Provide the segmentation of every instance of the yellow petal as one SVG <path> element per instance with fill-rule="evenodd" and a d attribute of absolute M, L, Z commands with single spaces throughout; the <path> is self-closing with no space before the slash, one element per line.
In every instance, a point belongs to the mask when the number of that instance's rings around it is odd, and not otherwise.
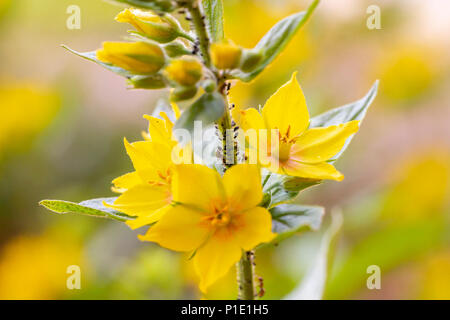
<path fill-rule="evenodd" d="M 171 138 L 172 135 L 173 123 L 170 119 L 165 112 L 160 112 L 159 116 L 160 115 L 163 118 L 165 122 L 165 126 L 167 130 L 169 137 Z"/>
<path fill-rule="evenodd" d="M 260 136 L 261 130 L 265 130 L 266 128 L 262 115 L 254 108 L 250 108 L 245 110 L 241 110 L 239 114 L 240 116 L 240 125 L 242 129 L 238 131 L 239 135 L 238 138 L 240 142 L 240 146 L 243 147 L 245 143 L 246 150 L 245 153 L 251 164 L 259 158 L 258 152 L 258 148 L 260 145 Z M 270 141 L 270 135 L 269 138 L 266 134 L 267 141 Z M 264 141 L 261 143 L 265 143 Z"/>
<path fill-rule="evenodd" d="M 189 205 L 206 211 L 210 208 L 212 201 L 225 201 L 225 193 L 219 173 L 216 171 L 203 165 L 195 164 L 181 164 L 176 166 L 172 184 L 173 196 L 174 201 L 179 202 L 185 205 Z"/>
<path fill-rule="evenodd" d="M 252 250 L 254 248 L 260 243 L 269 242 L 274 238 L 276 234 L 272 233 L 272 219 L 268 210 L 261 207 L 255 207 L 233 218 L 234 224 L 236 227 L 235 233 L 233 235 L 237 240 L 241 248 L 246 251 Z"/>
<path fill-rule="evenodd" d="M 253 129 L 257 130 L 266 128 L 265 125 L 263 118 L 259 112 L 256 109 L 252 108 L 248 108 L 250 109 L 242 110 L 240 112 L 240 120 L 241 128 L 244 130 Z"/>
<path fill-rule="evenodd" d="M 325 161 L 331 158 L 339 152 L 343 147 L 348 137 L 357 132 L 358 130 L 359 121 L 355 120 L 347 123 L 323 128 L 313 128 L 306 131 L 302 134 L 291 149 L 291 156 L 303 162 L 312 163 L 316 163 Z"/>
<path fill-rule="evenodd" d="M 309 115 L 304 95 L 300 86 L 296 78 L 296 73 L 294 73 L 290 81 L 289 81 L 281 87 L 267 100 L 262 112 L 264 120 L 270 129 L 278 128 L 281 134 L 288 132 L 290 137 L 294 137 L 306 130 L 309 124 Z"/>
<path fill-rule="evenodd" d="M 236 241 L 227 232 L 226 228 L 222 228 L 217 231 L 203 246 L 198 249 L 196 254 L 194 257 L 194 266 L 196 271 L 200 278 L 200 282 L 199 286 L 201 291 L 205 293 L 208 287 L 220 278 L 224 276 L 233 265 L 240 260 L 242 254 L 242 250 Z"/>
<path fill-rule="evenodd" d="M 222 43 L 215 43 L 211 44 L 210 49 L 210 53 L 213 64 L 215 66 L 219 69 L 233 69 L 238 67 L 242 54 L 242 48 L 230 42 L 224 42 Z"/>
<path fill-rule="evenodd" d="M 143 182 L 137 173 L 138 172 L 131 172 L 118 177 L 112 181 L 112 182 L 117 190 L 125 190 L 130 189 L 135 186 L 139 184 L 142 184 Z"/>
<path fill-rule="evenodd" d="M 139 236 L 139 240 L 156 242 L 163 247 L 176 251 L 190 251 L 199 247 L 206 239 L 210 230 L 201 224 L 203 216 L 202 213 L 185 207 L 181 205 L 178 205 L 169 209 L 155 225 L 150 228 L 146 235 Z"/>
<path fill-rule="evenodd" d="M 161 186 L 138 185 L 126 191 L 116 199 L 112 205 L 104 204 L 109 207 L 132 216 L 147 216 L 153 213 L 157 210 L 171 203 L 171 194 L 170 189 L 167 185 Z"/>
<path fill-rule="evenodd" d="M 188 87 L 194 86 L 202 77 L 203 67 L 201 63 L 197 59 L 186 57 L 175 59 L 171 60 L 170 64 L 165 68 L 165 74 L 169 80 L 174 81 L 180 85 Z"/>
<path fill-rule="evenodd" d="M 149 37 L 154 40 L 161 42 L 168 42 L 174 40 L 178 35 L 176 26 L 171 24 L 167 18 L 154 14 L 148 11 L 144 11 L 139 9 L 126 9 L 118 14 L 115 19 L 119 22 L 124 23 L 128 23 L 135 27 L 139 32 L 144 33 Z"/>
<path fill-rule="evenodd" d="M 223 182 L 230 207 L 236 211 L 244 211 L 250 208 L 256 207 L 261 201 L 263 196 L 262 192 L 260 171 L 257 165 L 247 164 L 239 164 L 232 167 L 226 171 L 223 177 Z"/>
<path fill-rule="evenodd" d="M 109 63 L 134 73 L 143 74 L 155 73 L 162 68 L 165 62 L 164 54 L 162 50 L 158 45 L 145 42 L 104 42 L 102 49 L 97 50 L 96 55 L 99 60 L 105 63 Z"/>
<path fill-rule="evenodd" d="M 159 181 L 166 182 L 161 180 L 161 174 L 166 175 L 172 163 L 171 158 L 171 148 L 167 145 L 151 141 L 140 141 L 129 144 L 125 138 L 124 140 L 125 146 L 128 154 L 133 163 L 135 169 L 144 182 Z"/>
<path fill-rule="evenodd" d="M 315 164 L 304 163 L 291 159 L 285 162 L 280 162 L 280 172 L 287 175 L 321 180 L 326 179 L 341 181 L 344 177 L 334 166 L 326 162 L 314 163 Z"/>
<path fill-rule="evenodd" d="M 151 141 L 151 138 L 149 133 L 145 131 L 142 131 L 141 134 L 144 140 L 147 141 Z"/>
<path fill-rule="evenodd" d="M 179 108 L 177 104 L 175 102 L 171 102 L 171 106 L 174 113 L 176 119 L 178 119 L 179 118 L 181 113 Z"/>
<path fill-rule="evenodd" d="M 141 227 L 147 225 L 151 224 L 161 219 L 162 217 L 171 207 L 170 205 L 166 205 L 160 209 L 155 210 L 157 211 L 152 212 L 147 215 L 142 215 L 138 217 L 134 220 L 130 220 L 125 223 L 133 230 Z"/>
<path fill-rule="evenodd" d="M 146 115 L 142 116 L 149 121 L 149 128 L 148 128 L 151 140 L 152 141 L 162 143 L 166 143 L 171 142 L 171 130 L 168 129 L 166 125 L 166 121 L 152 116 Z"/>

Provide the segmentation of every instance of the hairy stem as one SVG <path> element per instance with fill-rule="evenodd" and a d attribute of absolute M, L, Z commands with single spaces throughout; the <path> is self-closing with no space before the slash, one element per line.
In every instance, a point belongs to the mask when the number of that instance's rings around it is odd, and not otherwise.
<path fill-rule="evenodd" d="M 225 112 L 223 116 L 217 123 L 218 130 L 221 134 L 222 144 L 222 157 L 223 169 L 225 172 L 228 168 L 237 163 L 237 144 L 234 135 L 234 125 L 228 103 L 227 95 L 229 87 L 224 77 L 216 77 L 218 88 L 224 99 L 225 105 Z M 255 296 L 254 279 L 254 252 L 250 251 L 244 253 L 241 259 L 237 264 L 239 299 L 248 300 L 254 300 Z M 209 52 L 210 41 L 208 36 L 204 19 L 198 1 L 193 0 L 187 8 L 191 18 L 193 26 L 199 42 L 199 47 L 206 67 L 211 68 L 211 62 Z"/>
<path fill-rule="evenodd" d="M 209 46 L 210 42 L 208 36 L 204 17 L 201 11 L 199 1 L 196 0 L 189 2 L 187 9 L 190 15 L 195 32 L 198 38 L 199 46 L 201 54 L 203 58 L 204 62 L 207 67 L 211 66 L 209 51 Z"/>
<path fill-rule="evenodd" d="M 255 296 L 254 275 L 254 251 L 249 251 L 244 253 L 241 259 L 237 264 L 238 284 L 238 295 L 239 299 L 244 300 L 254 300 Z"/>
<path fill-rule="evenodd" d="M 218 128 L 222 136 L 222 157 L 223 169 L 225 172 L 228 168 L 237 163 L 237 143 L 235 140 L 233 127 L 234 127 L 230 109 L 228 105 L 227 95 L 228 87 L 227 83 L 224 80 L 223 84 L 219 82 L 219 89 L 223 96 L 226 104 L 226 110 L 224 116 L 218 121 Z M 244 300 L 254 300 L 255 296 L 254 279 L 254 251 L 250 251 L 244 253 L 241 259 L 237 264 L 238 298 Z"/>

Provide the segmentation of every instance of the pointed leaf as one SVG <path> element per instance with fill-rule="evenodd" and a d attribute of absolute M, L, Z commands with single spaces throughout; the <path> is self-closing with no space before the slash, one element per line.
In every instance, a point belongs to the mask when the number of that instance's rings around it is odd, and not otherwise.
<path fill-rule="evenodd" d="M 129 78 L 134 75 L 128 71 L 119 67 L 117 67 L 111 64 L 105 63 L 97 59 L 96 52 L 94 51 L 88 52 L 84 52 L 84 53 L 76 51 L 64 45 L 62 45 L 63 48 L 69 51 L 74 54 L 90 61 L 94 62 L 107 69 L 119 75 Z"/>
<path fill-rule="evenodd" d="M 209 33 L 210 38 L 212 42 L 220 42 L 224 38 L 223 19 L 223 5 L 222 0 L 202 0 L 202 3 L 205 15 Z"/>
<path fill-rule="evenodd" d="M 310 121 L 310 128 L 319 127 L 326 127 L 339 124 L 348 122 L 354 120 L 363 120 L 369 107 L 375 98 L 377 94 L 378 86 L 378 81 L 376 81 L 365 97 L 355 102 L 336 108 L 314 117 Z M 334 161 L 340 157 L 347 147 L 352 139 L 353 135 L 348 138 L 344 146 L 338 154 L 328 161 Z"/>
<path fill-rule="evenodd" d="M 292 204 L 283 204 L 269 209 L 272 216 L 272 231 L 278 234 L 276 238 L 271 243 L 277 243 L 299 232 L 306 230 L 318 230 L 320 227 L 324 213 L 324 208 L 319 206 L 311 206 Z"/>
<path fill-rule="evenodd" d="M 322 181 L 303 178 L 289 176 L 272 173 L 266 171 L 263 177 L 263 192 L 270 197 L 270 202 L 266 203 L 266 207 L 270 208 L 278 204 L 286 202 L 296 197 L 301 191 L 306 189 L 312 186 L 317 185 Z"/>
<path fill-rule="evenodd" d="M 320 0 L 315 0 L 306 11 L 291 15 L 280 21 L 275 25 L 269 31 L 259 42 L 253 50 L 261 53 L 263 57 L 259 63 L 255 65 L 251 71 L 245 72 L 238 70 L 232 72 L 232 76 L 246 82 L 250 81 L 253 79 L 282 52 L 292 38 L 296 33 L 306 22 L 311 15 L 318 4 Z"/>
<path fill-rule="evenodd" d="M 88 200 L 77 203 L 67 201 L 59 200 L 43 200 L 38 203 L 48 209 L 56 213 L 60 214 L 73 213 L 97 217 L 105 218 L 109 218 L 120 221 L 134 220 L 136 218 L 125 214 L 104 206 L 103 203 L 104 202 L 111 204 L 115 201 L 116 197 L 111 197 L 109 198 L 100 198 Z"/>

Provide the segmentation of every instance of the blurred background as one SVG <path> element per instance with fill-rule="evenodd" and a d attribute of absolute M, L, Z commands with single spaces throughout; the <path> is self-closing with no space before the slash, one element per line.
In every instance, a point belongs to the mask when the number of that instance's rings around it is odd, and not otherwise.
<path fill-rule="evenodd" d="M 100 0 L 0 0 L 0 299 L 161 299 L 202 298 L 196 286 L 197 280 L 188 257 L 137 240 L 135 232 L 117 222 L 72 215 L 58 216 L 38 206 L 38 201 L 45 198 L 77 201 L 112 195 L 109 186 L 113 178 L 132 169 L 123 147 L 122 139 L 137 140 L 146 126 L 143 114 L 152 112 L 158 99 L 167 96 L 167 91 L 127 90 L 124 79 L 63 50 L 60 45 L 65 44 L 79 51 L 94 51 L 104 40 L 120 40 L 128 28 L 112 20 L 121 8 Z M 395 1 L 323 0 L 310 21 L 293 40 L 286 51 L 252 84 L 236 84 L 232 90 L 233 101 L 243 108 L 261 104 L 297 70 L 312 115 L 359 99 L 364 96 L 376 79 L 380 80 L 379 94 L 369 111 L 360 131 L 337 165 L 347 178 L 341 183 L 329 182 L 301 193 L 298 203 L 325 205 L 328 214 L 334 207 L 342 209 L 344 219 L 325 296 L 329 299 L 450 299 L 450 40 L 449 3 L 444 1 L 399 0 Z M 320 244 L 321 232 L 308 232 L 292 238 L 276 247 L 262 250 L 257 253 L 257 272 L 263 279 L 267 299 L 280 299 L 295 288 L 311 265 Z M 225 33 L 239 45 L 251 48 L 276 21 L 307 6 L 310 1 L 290 0 L 225 0 Z M 203 299 L 236 298 L 235 275 L 233 271 L 216 284 Z M 81 266 L 81 290 L 67 290 L 67 267 L 71 265 Z M 381 270 L 381 290 L 369 290 L 366 286 L 368 265 L 378 265 Z M 370 30 L 366 25 L 368 6 L 374 4 L 381 8 L 381 29 Z M 69 30 L 66 26 L 70 4 L 81 7 L 81 30 Z"/>

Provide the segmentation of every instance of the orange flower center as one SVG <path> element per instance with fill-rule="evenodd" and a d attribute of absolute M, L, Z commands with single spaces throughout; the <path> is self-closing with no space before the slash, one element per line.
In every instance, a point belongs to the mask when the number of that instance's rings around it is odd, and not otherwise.
<path fill-rule="evenodd" d="M 231 214 L 228 205 L 222 205 L 217 203 L 213 203 L 211 213 L 204 217 L 204 221 L 208 222 L 209 226 L 216 228 L 219 227 L 225 227 L 229 225 L 231 221 Z"/>
<path fill-rule="evenodd" d="M 152 180 L 147 182 L 152 186 L 159 187 L 166 189 L 166 201 L 168 204 L 172 203 L 173 197 L 171 190 L 172 175 L 172 171 L 170 167 L 165 171 L 167 172 L 157 171 L 158 176 L 162 179 L 160 181 Z"/>
<path fill-rule="evenodd" d="M 169 167 L 166 171 L 166 172 L 161 171 L 157 171 L 158 176 L 160 177 L 162 181 L 158 181 L 154 180 L 149 181 L 149 184 L 155 186 L 162 186 L 166 185 L 170 186 L 172 181 L 172 171 Z"/>

